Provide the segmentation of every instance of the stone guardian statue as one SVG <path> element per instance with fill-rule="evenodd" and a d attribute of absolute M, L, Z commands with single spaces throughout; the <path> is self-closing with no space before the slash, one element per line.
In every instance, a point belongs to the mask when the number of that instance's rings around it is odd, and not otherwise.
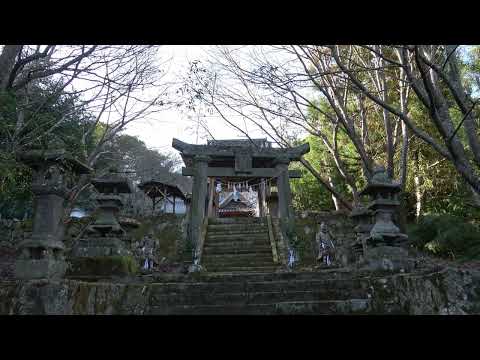
<path fill-rule="evenodd" d="M 335 247 L 333 241 L 333 237 L 328 229 L 326 224 L 323 221 L 320 226 L 320 231 L 317 232 L 316 236 L 316 240 L 318 252 L 317 261 L 319 261 L 327 266 L 331 265 L 335 258 Z"/>

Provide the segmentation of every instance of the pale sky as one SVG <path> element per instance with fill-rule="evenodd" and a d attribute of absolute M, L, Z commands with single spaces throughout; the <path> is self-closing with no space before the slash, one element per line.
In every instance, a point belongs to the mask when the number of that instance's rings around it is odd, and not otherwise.
<path fill-rule="evenodd" d="M 187 114 L 182 114 L 180 110 L 170 109 L 152 116 L 150 120 L 139 120 L 132 123 L 127 127 L 126 134 L 138 136 L 148 147 L 156 149 L 162 152 L 176 151 L 170 146 L 174 137 L 186 142 L 193 143 L 197 142 L 196 132 L 195 119 L 188 119 Z M 168 80 L 173 79 L 175 75 L 187 72 L 188 62 L 206 57 L 205 51 L 210 46 L 195 46 L 171 45 L 162 47 L 160 50 L 162 57 L 170 57 L 172 58 L 168 71 Z M 213 115 L 207 118 L 210 130 L 217 139 L 235 138 L 239 137 L 239 132 L 231 128 L 219 117 Z M 205 139 L 198 137 L 198 143 L 201 144 L 205 143 Z M 266 136 L 259 134 L 260 138 Z"/>

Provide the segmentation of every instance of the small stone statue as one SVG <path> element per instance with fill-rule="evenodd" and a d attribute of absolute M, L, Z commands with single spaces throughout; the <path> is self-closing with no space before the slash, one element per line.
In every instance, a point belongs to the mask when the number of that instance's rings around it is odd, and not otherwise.
<path fill-rule="evenodd" d="M 146 236 L 146 237 L 143 243 L 143 245 L 141 249 L 144 260 L 143 268 L 146 270 L 153 270 L 154 262 L 154 252 L 155 242 L 153 238 L 151 233 Z"/>
<path fill-rule="evenodd" d="M 333 237 L 329 231 L 325 223 L 323 221 L 320 226 L 320 230 L 321 231 L 317 232 L 316 239 L 318 252 L 317 261 L 321 261 L 324 265 L 330 266 L 334 260 L 335 254 L 335 248 L 334 244 L 332 240 Z"/>

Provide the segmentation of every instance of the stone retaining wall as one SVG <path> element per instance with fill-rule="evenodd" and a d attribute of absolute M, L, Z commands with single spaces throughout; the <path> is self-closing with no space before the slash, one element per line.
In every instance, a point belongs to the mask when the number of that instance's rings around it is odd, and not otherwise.
<path fill-rule="evenodd" d="M 71 280 L 51 281 L 37 281 L 22 281 L 0 282 L 0 314 L 140 314 L 168 313 L 168 304 L 159 305 L 158 294 L 165 294 L 166 288 L 173 286 L 173 282 L 135 283 L 91 283 Z M 361 288 L 366 289 L 369 299 L 367 307 L 362 307 L 362 312 L 369 314 L 480 314 L 480 270 L 462 270 L 454 268 L 444 268 L 442 269 L 406 274 L 384 275 L 377 274 L 369 276 L 355 277 L 354 273 L 350 274 L 352 280 Z M 295 311 L 301 313 L 315 313 L 314 309 L 297 307 Z M 342 279 L 334 280 L 340 291 L 349 291 L 342 289 Z M 222 285 L 227 290 L 233 283 L 228 279 Z M 240 286 L 246 288 L 247 284 L 251 284 L 250 280 L 245 279 L 245 284 Z M 201 280 L 188 280 L 195 286 Z M 190 292 L 185 291 L 185 296 L 191 296 Z M 187 283 L 183 283 L 180 288 L 186 287 Z"/>

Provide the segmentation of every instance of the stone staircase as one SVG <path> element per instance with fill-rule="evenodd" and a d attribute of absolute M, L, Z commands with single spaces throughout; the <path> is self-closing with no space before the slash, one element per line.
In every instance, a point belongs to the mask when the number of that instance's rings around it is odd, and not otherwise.
<path fill-rule="evenodd" d="M 315 314 L 319 315 L 332 314 L 359 314 L 372 313 L 371 301 L 368 288 L 363 282 L 350 276 L 341 276 L 325 273 L 290 273 L 286 272 L 268 273 L 204 273 L 195 278 L 174 281 L 160 278 L 152 279 L 152 283 L 148 287 L 148 305 L 145 309 L 145 314 L 172 315 L 263 315 L 286 314 Z"/>
<path fill-rule="evenodd" d="M 231 272 L 242 271 L 256 272 L 275 271 L 278 266 L 274 262 L 270 243 L 266 218 L 213 218 L 209 220 L 202 256 L 202 264 L 208 272 Z"/>
<path fill-rule="evenodd" d="M 0 315 L 15 314 L 39 315 L 44 314 L 74 315 L 99 314 L 140 315 L 272 315 L 385 314 L 478 314 L 478 303 L 474 294 L 478 289 L 480 275 L 478 271 L 463 274 L 466 270 L 428 266 L 413 273 L 377 274 L 367 271 L 355 271 L 345 268 L 308 271 L 214 273 L 204 272 L 186 274 L 176 273 L 155 273 L 130 279 L 123 278 L 115 282 L 103 281 L 90 282 L 74 280 L 46 281 L 0 281 Z M 472 298 L 466 303 L 464 299 L 467 295 Z M 465 303 L 469 306 L 468 311 L 463 311 Z M 459 293 L 458 284 L 465 290 Z"/>
<path fill-rule="evenodd" d="M 145 313 L 152 314 L 192 314 L 203 315 L 240 314 L 245 315 L 290 314 L 348 314 L 367 313 L 371 311 L 368 289 L 360 282 L 353 278 L 351 273 L 337 270 L 320 272 L 304 272 L 298 273 L 286 271 L 281 265 L 274 262 L 266 218 L 210 218 L 208 224 L 201 262 L 207 271 L 184 277 L 153 276 L 146 282 L 152 282 L 149 286 L 148 303 Z"/>

